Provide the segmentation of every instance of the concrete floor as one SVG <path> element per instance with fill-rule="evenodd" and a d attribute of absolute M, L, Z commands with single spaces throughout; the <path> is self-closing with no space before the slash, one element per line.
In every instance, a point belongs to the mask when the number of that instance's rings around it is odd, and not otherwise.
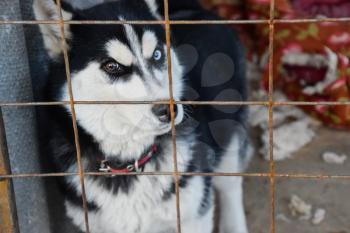
<path fill-rule="evenodd" d="M 350 180 L 340 179 L 325 179 L 321 180 L 311 179 L 294 179 L 280 178 L 276 180 L 276 215 L 280 216 L 282 214 L 288 218 L 287 220 L 276 220 L 276 232 L 281 233 L 350 233 Z M 333 165 L 323 162 L 321 156 L 324 151 L 333 151 L 339 153 L 344 153 L 350 156 L 350 132 L 339 131 L 323 128 L 317 130 L 317 135 L 312 142 L 300 150 L 295 155 L 292 159 L 276 162 L 276 172 L 281 173 L 342 175 L 350 175 L 350 158 L 342 165 Z M 265 233 L 270 232 L 270 227 L 271 223 L 270 216 L 270 205 L 269 178 L 250 177 L 245 179 L 244 187 L 245 191 L 245 202 L 250 233 Z M 289 200 L 292 194 L 295 194 L 315 208 L 323 208 L 327 211 L 325 219 L 321 224 L 315 226 L 309 221 L 298 220 L 292 217 L 288 207 Z M 262 159 L 258 154 L 253 159 L 247 172 L 264 172 L 268 171 L 268 162 Z"/>

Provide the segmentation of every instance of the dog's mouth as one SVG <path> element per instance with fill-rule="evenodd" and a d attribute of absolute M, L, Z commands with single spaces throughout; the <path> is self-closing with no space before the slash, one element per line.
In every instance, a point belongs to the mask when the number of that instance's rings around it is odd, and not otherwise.
<path fill-rule="evenodd" d="M 285 54 L 282 58 L 283 69 L 285 73 L 285 77 L 290 81 L 297 81 L 303 86 L 309 86 L 322 81 L 326 78 L 326 75 L 328 70 L 328 66 L 329 62 L 327 56 L 319 54 L 310 54 L 299 52 L 290 52 L 292 53 Z"/>
<path fill-rule="evenodd" d="M 333 18 L 340 17 L 346 17 L 350 16 L 350 1 L 348 0 L 292 0 L 293 7 L 297 10 L 303 14 L 311 17 L 324 16 Z"/>

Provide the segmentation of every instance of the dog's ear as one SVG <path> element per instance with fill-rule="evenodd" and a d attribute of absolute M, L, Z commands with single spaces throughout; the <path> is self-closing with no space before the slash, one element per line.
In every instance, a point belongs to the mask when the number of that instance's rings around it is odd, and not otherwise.
<path fill-rule="evenodd" d="M 61 32 L 60 25 L 56 24 L 40 24 L 40 30 L 43 36 L 45 48 L 46 48 L 50 57 L 54 59 L 58 57 L 62 52 L 61 36 Z M 59 12 L 56 4 L 55 0 L 34 0 L 33 5 L 34 15 L 37 20 L 59 20 L 60 18 Z M 62 7 L 62 16 L 64 20 L 72 20 L 73 16 L 72 8 L 67 5 L 63 4 L 64 10 Z M 72 37 L 69 23 L 64 25 L 65 31 L 65 36 L 68 41 Z"/>

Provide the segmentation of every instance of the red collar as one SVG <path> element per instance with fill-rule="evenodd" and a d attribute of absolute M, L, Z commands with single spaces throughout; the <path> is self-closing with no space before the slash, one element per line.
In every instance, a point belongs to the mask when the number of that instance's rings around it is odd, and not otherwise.
<path fill-rule="evenodd" d="M 136 162 L 130 163 L 125 165 L 125 168 L 121 169 L 115 169 L 109 165 L 109 161 L 105 160 L 102 161 L 100 165 L 99 171 L 101 172 L 110 173 L 124 173 L 137 172 L 141 172 L 144 165 L 151 160 L 152 156 L 157 152 L 158 148 L 159 147 L 155 144 L 153 144 L 150 148 L 147 154 L 143 155 L 140 160 L 134 161 Z"/>

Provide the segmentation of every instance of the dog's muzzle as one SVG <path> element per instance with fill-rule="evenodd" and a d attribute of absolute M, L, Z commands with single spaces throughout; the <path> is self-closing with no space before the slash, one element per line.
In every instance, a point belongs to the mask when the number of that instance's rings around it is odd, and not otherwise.
<path fill-rule="evenodd" d="M 170 123 L 171 119 L 171 113 L 170 106 L 168 105 L 164 105 L 165 104 L 161 105 L 155 105 L 152 107 L 152 111 L 155 116 L 157 117 L 160 122 L 165 123 Z M 174 106 L 174 117 L 175 119 L 178 113 L 178 108 L 176 104 Z"/>

